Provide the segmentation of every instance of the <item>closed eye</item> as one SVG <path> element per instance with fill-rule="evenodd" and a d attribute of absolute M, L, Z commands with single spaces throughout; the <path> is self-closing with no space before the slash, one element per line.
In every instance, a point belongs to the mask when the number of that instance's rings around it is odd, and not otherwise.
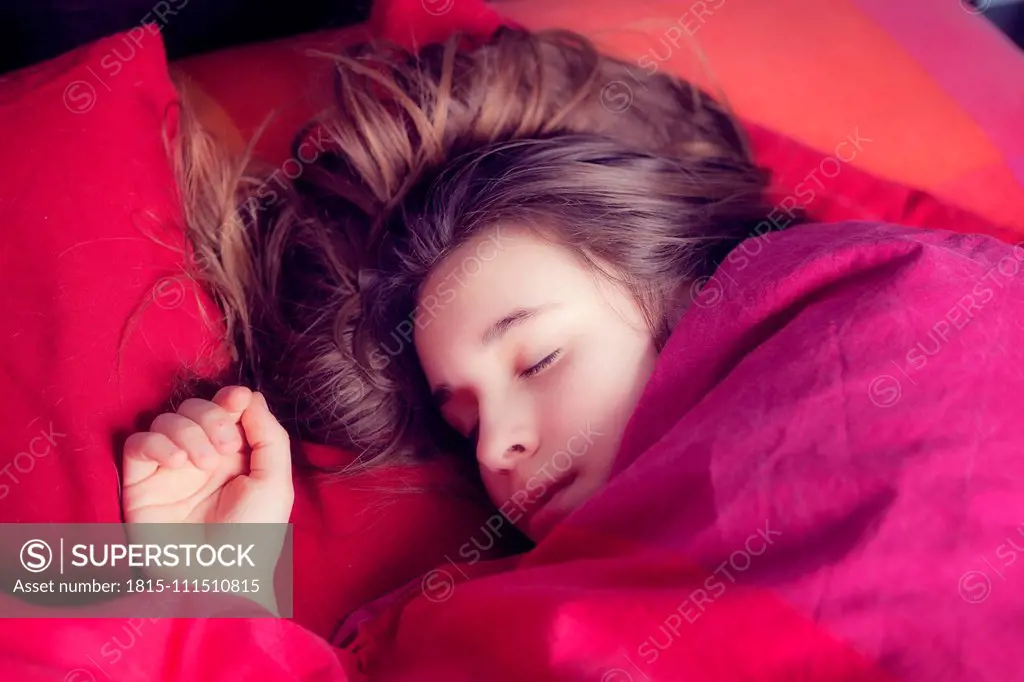
<path fill-rule="evenodd" d="M 544 358 L 534 365 L 520 373 L 520 377 L 525 378 L 530 378 L 535 376 L 548 367 L 561 355 L 562 351 L 561 349 L 556 349 L 556 350 Z"/>
<path fill-rule="evenodd" d="M 535 376 L 554 363 L 562 355 L 562 349 L 557 349 L 532 366 L 520 373 L 520 377 L 528 379 Z M 479 421 L 469 431 L 465 436 L 468 441 L 475 445 L 479 437 Z"/>

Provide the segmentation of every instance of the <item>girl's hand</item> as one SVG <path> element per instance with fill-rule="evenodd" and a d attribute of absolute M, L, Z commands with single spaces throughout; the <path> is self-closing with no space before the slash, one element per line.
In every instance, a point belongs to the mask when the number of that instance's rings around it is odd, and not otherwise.
<path fill-rule="evenodd" d="M 148 432 L 135 433 L 127 439 L 124 454 L 122 504 L 126 523 L 288 523 L 294 498 L 288 434 L 271 413 L 263 396 L 244 387 L 234 386 L 221 389 L 212 401 L 190 399 L 181 404 L 176 413 L 164 413 L 154 420 Z"/>
<path fill-rule="evenodd" d="M 189 542 L 206 543 L 225 536 L 205 524 L 242 523 L 279 524 L 258 529 L 259 541 L 250 559 L 256 574 L 246 574 L 247 583 L 261 588 L 240 595 L 278 615 L 274 571 L 285 541 L 294 495 L 291 473 L 291 454 L 287 432 L 270 412 L 262 395 L 238 386 L 222 388 L 212 400 L 187 399 L 175 413 L 164 413 L 154 420 L 148 432 L 134 433 L 127 441 L 124 450 L 122 504 L 131 542 L 166 541 L 167 533 L 145 524 L 164 523 L 197 524 L 188 531 Z M 179 568 L 147 565 L 147 574 L 152 578 L 198 580 L 242 578 L 237 568 Z"/>

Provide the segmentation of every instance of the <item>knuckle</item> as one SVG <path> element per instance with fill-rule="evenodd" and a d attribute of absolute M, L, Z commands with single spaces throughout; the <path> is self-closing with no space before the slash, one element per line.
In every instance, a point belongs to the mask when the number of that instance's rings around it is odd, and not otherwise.
<path fill-rule="evenodd" d="M 209 402 L 198 398 L 188 398 L 181 403 L 178 408 L 177 413 L 180 414 L 184 412 L 196 412 L 205 409 Z"/>
<path fill-rule="evenodd" d="M 208 421 L 211 425 L 216 419 L 222 419 L 225 413 L 219 406 L 212 402 L 196 398 L 190 398 L 183 402 L 178 409 L 178 414 L 199 424 L 204 426 Z"/>
<path fill-rule="evenodd" d="M 124 446 L 126 450 L 138 451 L 143 449 L 150 443 L 152 434 L 145 432 L 138 432 L 132 434 L 127 438 Z"/>
<path fill-rule="evenodd" d="M 202 428 L 195 422 L 189 418 L 175 413 L 165 413 L 160 415 L 154 420 L 152 429 L 167 434 L 194 436 L 203 433 Z"/>
<path fill-rule="evenodd" d="M 227 398 L 240 391 L 249 391 L 246 387 L 238 385 L 227 385 L 218 390 L 215 396 L 215 400 L 222 400 Z"/>
<path fill-rule="evenodd" d="M 162 430 L 178 423 L 180 417 L 177 413 L 166 412 L 155 417 L 151 425 L 152 431 Z"/>

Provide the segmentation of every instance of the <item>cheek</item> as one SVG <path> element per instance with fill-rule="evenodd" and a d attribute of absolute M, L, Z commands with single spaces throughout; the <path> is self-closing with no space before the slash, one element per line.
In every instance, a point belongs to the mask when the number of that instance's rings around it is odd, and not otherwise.
<path fill-rule="evenodd" d="M 653 346 L 646 348 L 637 342 L 630 347 L 615 346 L 611 348 L 599 347 L 588 350 L 572 368 L 565 378 L 558 401 L 547 406 L 546 414 L 559 416 L 563 427 L 574 433 L 590 424 L 597 428 L 601 425 L 610 428 L 628 419 L 632 413 L 640 393 L 652 373 L 656 357 Z"/>
<path fill-rule="evenodd" d="M 653 345 L 640 342 L 629 347 L 617 346 L 599 346 L 591 350 L 588 358 L 581 357 L 566 376 L 555 399 L 546 404 L 543 411 L 545 424 L 549 429 L 550 438 L 545 439 L 545 449 L 549 455 L 560 449 L 570 449 L 574 458 L 588 468 L 610 468 L 616 454 L 625 429 L 656 363 L 657 355 Z"/>

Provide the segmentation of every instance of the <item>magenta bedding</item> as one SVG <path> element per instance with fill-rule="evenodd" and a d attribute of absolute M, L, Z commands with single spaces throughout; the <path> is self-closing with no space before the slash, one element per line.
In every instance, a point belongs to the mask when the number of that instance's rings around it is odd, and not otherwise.
<path fill-rule="evenodd" d="M 370 620 L 349 623 L 355 637 L 326 642 L 292 624 L 265 620 L 142 622 L 130 649 L 116 648 L 121 664 L 97 663 L 112 634 L 85 621 L 64 622 L 56 643 L 45 620 L 32 620 L 1 643 L 2 679 L 53 680 L 72 668 L 113 670 L 110 679 L 185 680 L 601 680 L 913 681 L 1000 682 L 1019 678 L 1019 648 L 1024 622 L 1024 471 L 1018 397 L 1024 394 L 1024 249 L 985 237 L 867 223 L 801 226 L 744 242 L 713 277 L 694 290 L 695 302 L 678 325 L 627 429 L 611 482 L 526 555 L 503 562 L 443 566 L 391 600 Z"/>

